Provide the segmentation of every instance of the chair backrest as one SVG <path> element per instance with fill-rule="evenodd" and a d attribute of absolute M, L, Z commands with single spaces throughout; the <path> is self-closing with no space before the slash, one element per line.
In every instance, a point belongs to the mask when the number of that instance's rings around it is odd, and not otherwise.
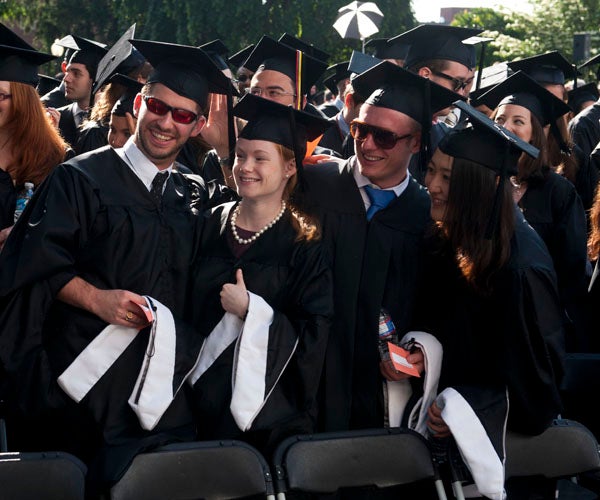
<path fill-rule="evenodd" d="M 278 497 L 286 491 L 293 490 L 316 493 L 331 493 L 341 488 L 368 486 L 386 487 L 407 484 L 426 479 L 437 480 L 437 474 L 427 442 L 420 434 L 408 429 L 390 428 L 294 436 L 283 441 L 276 450 L 273 463 Z"/>
<path fill-rule="evenodd" d="M 526 476 L 542 476 L 548 478 L 572 477 L 587 472 L 600 470 L 600 457 L 597 440 L 590 430 L 577 421 L 566 419 L 556 419 L 551 426 L 538 436 L 526 436 L 508 432 L 506 439 L 506 478 Z"/>
<path fill-rule="evenodd" d="M 272 482 L 270 469 L 265 459 L 258 450 L 247 444 L 239 441 L 205 441 L 171 444 L 150 452 L 137 455 L 123 477 L 111 489 L 111 499 L 116 500 L 144 500 L 211 499 L 223 499 L 262 494 L 266 496 L 272 494 Z"/>
<path fill-rule="evenodd" d="M 85 495 L 85 476 L 87 472 L 86 466 L 75 456 L 62 452 L 41 452 L 31 453 L 6 452 L 0 454 L 0 498 L 15 500 L 28 500 L 36 498 L 48 500 L 83 500 Z"/>

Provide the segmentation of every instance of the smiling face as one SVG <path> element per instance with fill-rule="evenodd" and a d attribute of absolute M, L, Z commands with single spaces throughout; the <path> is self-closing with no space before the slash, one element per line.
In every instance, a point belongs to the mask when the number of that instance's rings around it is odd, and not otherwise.
<path fill-rule="evenodd" d="M 362 104 L 357 121 L 393 132 L 399 137 L 410 135 L 399 141 L 390 149 L 382 149 L 374 140 L 372 134 L 368 134 L 364 141 L 355 141 L 355 149 L 360 173 L 369 179 L 372 183 L 383 189 L 389 188 L 400 184 L 406 176 L 411 156 L 419 150 L 420 144 L 420 132 L 417 122 L 408 116 L 398 111 L 368 104 Z"/>
<path fill-rule="evenodd" d="M 138 148 L 161 170 L 169 167 L 174 161 L 182 147 L 188 139 L 199 134 L 206 121 L 205 117 L 201 115 L 189 124 L 183 124 L 175 122 L 170 111 L 161 116 L 149 111 L 140 94 L 134 100 L 134 112 L 138 119 L 134 141 Z M 147 95 L 159 99 L 171 107 L 185 109 L 197 114 L 201 111 L 198 104 L 194 101 L 176 93 L 161 83 L 153 83 L 148 90 Z"/>
<path fill-rule="evenodd" d="M 431 201 L 431 216 L 434 221 L 443 221 L 445 216 L 449 192 L 453 158 L 445 154 L 439 149 L 437 149 L 431 159 L 428 165 L 424 181 L 430 195 Z"/>
<path fill-rule="evenodd" d="M 233 168 L 233 174 L 239 195 L 245 199 L 267 201 L 280 204 L 285 187 L 290 177 L 296 173 L 296 165 L 294 160 L 284 161 L 277 144 L 268 141 L 239 138 L 236 145 L 236 156 Z"/>
<path fill-rule="evenodd" d="M 522 106 L 514 104 L 508 104 L 498 107 L 494 121 L 516 135 L 524 141 L 529 143 L 531 141 L 533 133 L 532 118 L 531 112 L 526 108 Z"/>

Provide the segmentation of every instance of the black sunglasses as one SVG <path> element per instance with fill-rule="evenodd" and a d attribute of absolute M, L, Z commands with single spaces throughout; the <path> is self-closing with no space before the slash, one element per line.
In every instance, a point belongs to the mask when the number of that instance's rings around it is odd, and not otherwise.
<path fill-rule="evenodd" d="M 412 136 L 412 134 L 407 134 L 400 136 L 391 131 L 354 120 L 350 123 L 350 135 L 357 141 L 364 142 L 370 133 L 374 142 L 380 149 L 391 149 L 400 141 Z"/>
<path fill-rule="evenodd" d="M 442 72 L 431 70 L 431 73 L 437 76 L 453 83 L 452 91 L 457 92 L 464 89 L 473 82 L 473 78 L 466 80 L 455 78 Z"/>
<path fill-rule="evenodd" d="M 185 109 L 172 107 L 161 100 L 150 96 L 143 96 L 144 101 L 148 110 L 152 113 L 161 116 L 163 116 L 170 112 L 174 122 L 182 124 L 189 124 L 198 119 L 198 114 Z"/>

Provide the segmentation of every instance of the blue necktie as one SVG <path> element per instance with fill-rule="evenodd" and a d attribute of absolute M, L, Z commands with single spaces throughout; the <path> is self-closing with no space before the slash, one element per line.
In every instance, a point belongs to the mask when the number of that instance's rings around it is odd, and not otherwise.
<path fill-rule="evenodd" d="M 396 196 L 394 191 L 390 190 L 385 190 L 373 188 L 373 187 L 367 184 L 364 188 L 370 200 L 371 204 L 367 212 L 367 219 L 370 221 L 375 213 L 381 209 L 385 208 Z"/>

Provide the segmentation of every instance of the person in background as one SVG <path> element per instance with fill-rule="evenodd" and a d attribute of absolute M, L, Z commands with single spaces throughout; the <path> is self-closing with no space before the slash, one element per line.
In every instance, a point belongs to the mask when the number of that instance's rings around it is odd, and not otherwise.
<path fill-rule="evenodd" d="M 110 146 L 117 148 L 123 147 L 129 138 L 134 134 L 137 120 L 134 111 L 134 103 L 135 97 L 142 87 L 142 84 L 125 76 L 117 74 L 110 80 L 118 81 L 120 85 L 124 86 L 126 90 L 113 106 L 110 116 L 107 139 Z"/>
<path fill-rule="evenodd" d="M 37 188 L 57 164 L 63 161 L 67 155 L 68 147 L 51 123 L 35 89 L 38 81 L 38 66 L 54 59 L 52 55 L 38 52 L 4 25 L 0 23 L 0 202 L 0 250 L 8 236 L 15 221 L 15 208 L 18 192 L 23 189 L 25 182 L 31 182 Z"/>
<path fill-rule="evenodd" d="M 528 224 L 513 202 L 509 175 L 517 175 L 519 156 L 539 154 L 536 149 L 465 104 L 461 109 L 469 116 L 467 124 L 456 127 L 443 138 L 429 163 L 425 180 L 431 199 L 431 215 L 437 225 L 426 239 L 424 269 L 419 285 L 415 329 L 435 334 L 444 348 L 438 389 L 440 394 L 429 410 L 429 432 L 435 449 L 449 447 L 448 436 L 452 436 L 473 475 L 479 494 L 487 498 L 504 498 L 504 440 L 506 429 L 523 434 L 536 435 L 544 431 L 562 411 L 559 389 L 563 373 L 564 347 L 563 309 L 558 292 L 553 262 L 541 238 Z M 485 473 L 470 462 L 473 458 L 489 465 Z M 512 488 L 524 486 L 508 484 L 510 498 L 518 498 Z"/>
<path fill-rule="evenodd" d="M 546 133 L 553 133 L 553 123 L 568 111 L 567 104 L 539 85 L 523 72 L 519 71 L 481 96 L 481 100 L 494 110 L 492 117 L 497 123 L 540 150 L 540 155 L 535 159 L 524 155 L 519 159 L 518 172 L 514 179 L 514 199 L 527 221 L 543 239 L 552 257 L 558 280 L 559 293 L 571 327 L 567 336 L 567 346 L 570 351 L 584 352 L 588 337 L 586 322 L 579 319 L 581 315 L 581 302 L 585 296 L 589 278 L 589 264 L 586 251 L 587 231 L 586 215 L 580 198 L 573 184 L 553 170 L 549 162 Z"/>
<path fill-rule="evenodd" d="M 296 190 L 303 188 L 302 162 L 306 153 L 306 143 L 321 134 L 329 125 L 325 119 L 252 95 L 245 95 L 234 108 L 234 114 L 248 122 L 238 137 L 233 172 L 240 201 L 221 205 L 212 210 L 203 229 L 198 259 L 192 267 L 193 285 L 189 297 L 193 304 L 195 323 L 201 336 L 206 339 L 198 364 L 201 368 L 192 375 L 194 394 L 193 402 L 199 439 L 243 439 L 269 456 L 282 439 L 294 434 L 315 432 L 317 417 L 317 393 L 333 311 L 331 273 L 326 252 L 321 243 L 319 223 L 296 206 Z"/>

